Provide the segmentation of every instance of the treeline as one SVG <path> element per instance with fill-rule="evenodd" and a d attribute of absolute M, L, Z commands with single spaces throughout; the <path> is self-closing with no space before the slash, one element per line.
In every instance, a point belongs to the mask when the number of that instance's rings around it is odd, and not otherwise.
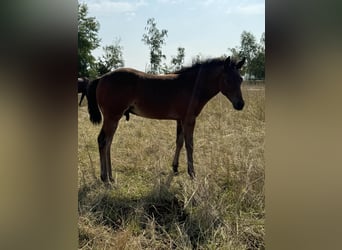
<path fill-rule="evenodd" d="M 100 28 L 99 22 L 93 17 L 88 17 L 88 8 L 86 4 L 78 4 L 78 77 L 84 77 L 84 76 L 92 78 L 106 73 L 116 68 L 124 66 L 123 53 L 123 48 L 120 44 L 120 39 L 116 38 L 112 45 L 107 45 L 102 48 L 104 52 L 103 56 L 96 59 L 92 56 L 92 51 L 98 48 L 101 40 L 98 36 L 98 32 Z"/>
<path fill-rule="evenodd" d="M 93 78 L 106 73 L 120 67 L 124 67 L 123 51 L 123 47 L 119 38 L 115 38 L 113 44 L 102 47 L 104 54 L 100 57 L 95 59 L 92 55 L 92 51 L 99 47 L 100 40 L 98 33 L 100 26 L 99 22 L 93 17 L 88 17 L 88 8 L 86 4 L 78 4 L 78 76 L 81 77 L 85 76 Z M 150 54 L 149 63 L 144 71 L 153 74 L 159 74 L 172 72 L 181 68 L 184 62 L 185 54 L 185 48 L 181 47 L 177 47 L 176 55 L 172 56 L 169 65 L 165 62 L 167 58 L 162 49 L 163 45 L 165 45 L 168 32 L 166 29 L 158 29 L 157 24 L 154 18 L 149 18 L 145 27 L 145 33 L 143 33 L 141 41 L 148 46 Z M 246 79 L 264 79 L 265 75 L 265 33 L 263 33 L 258 44 L 255 37 L 251 32 L 243 31 L 240 38 L 241 42 L 240 46 L 228 49 L 231 53 L 233 57 L 239 58 L 246 57 L 246 66 L 241 70 Z M 202 57 L 200 53 L 192 58 L 193 63 L 200 61 Z"/>

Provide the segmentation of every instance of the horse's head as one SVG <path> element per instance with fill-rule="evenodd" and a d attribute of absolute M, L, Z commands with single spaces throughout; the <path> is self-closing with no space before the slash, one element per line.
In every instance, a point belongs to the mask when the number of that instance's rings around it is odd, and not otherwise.
<path fill-rule="evenodd" d="M 239 70 L 243 65 L 245 62 L 245 58 L 238 62 L 231 61 L 229 56 L 224 62 L 223 75 L 222 80 L 220 83 L 220 91 L 229 99 L 233 106 L 236 110 L 242 110 L 244 106 L 244 101 L 242 97 L 241 88 L 242 78 L 240 75 Z"/>

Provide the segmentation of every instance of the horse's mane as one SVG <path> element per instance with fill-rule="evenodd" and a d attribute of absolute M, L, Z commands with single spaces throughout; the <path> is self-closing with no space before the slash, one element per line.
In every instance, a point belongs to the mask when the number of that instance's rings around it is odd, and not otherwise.
<path fill-rule="evenodd" d="M 225 59 L 225 58 L 220 57 L 220 58 L 207 59 L 202 61 L 196 62 L 190 66 L 183 67 L 180 69 L 172 73 L 176 74 L 179 74 L 186 73 L 193 70 L 197 70 L 201 67 L 208 67 L 222 65 Z"/>

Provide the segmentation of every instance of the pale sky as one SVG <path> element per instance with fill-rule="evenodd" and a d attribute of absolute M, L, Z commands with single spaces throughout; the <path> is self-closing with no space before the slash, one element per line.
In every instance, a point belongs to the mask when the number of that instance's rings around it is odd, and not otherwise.
<path fill-rule="evenodd" d="M 168 30 L 168 36 L 162 50 L 166 57 L 165 63 L 170 66 L 171 56 L 177 55 L 177 47 L 185 47 L 185 61 L 184 65 L 191 65 L 191 59 L 199 53 L 208 58 L 218 57 L 224 54 L 230 55 L 228 48 L 232 48 L 240 45 L 240 35 L 245 30 L 252 33 L 259 43 L 261 35 L 265 30 L 265 0 L 200 0 L 196 1 L 186 0 L 130 0 L 126 1 L 120 0 L 79 0 L 80 3 L 86 3 L 88 7 L 88 16 L 95 17 L 100 24 L 100 29 L 98 33 L 101 43 L 101 47 L 94 51 L 93 55 L 97 58 L 103 54 L 102 46 L 113 44 L 116 38 L 121 38 L 120 44 L 123 46 L 123 55 L 125 66 L 134 68 L 144 71 L 149 62 L 149 49 L 141 40 L 145 30 L 146 23 L 148 18 L 155 18 L 159 30 L 165 29 Z"/>

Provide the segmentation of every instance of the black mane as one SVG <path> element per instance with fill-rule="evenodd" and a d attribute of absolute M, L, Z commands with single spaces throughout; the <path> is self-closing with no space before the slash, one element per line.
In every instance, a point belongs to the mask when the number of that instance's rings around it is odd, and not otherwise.
<path fill-rule="evenodd" d="M 188 72 L 192 70 L 196 70 L 203 66 L 208 67 L 222 65 L 224 62 L 226 58 L 220 57 L 219 58 L 207 59 L 203 61 L 197 62 L 193 64 L 190 66 L 183 67 L 180 69 L 173 72 L 175 74 L 180 74 Z M 233 59 L 232 58 L 231 63 L 236 64 L 236 61 Z"/>

